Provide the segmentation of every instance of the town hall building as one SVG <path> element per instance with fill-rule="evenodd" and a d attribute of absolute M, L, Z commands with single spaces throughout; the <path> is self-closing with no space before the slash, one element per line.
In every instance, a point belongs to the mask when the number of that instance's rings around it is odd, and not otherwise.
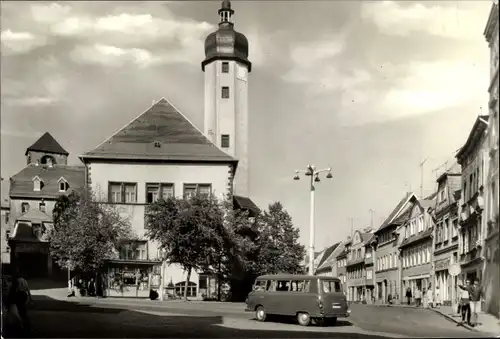
<path fill-rule="evenodd" d="M 125 285 L 135 285 L 138 272 L 145 280 L 137 293 L 141 296 L 147 296 L 150 288 L 163 288 L 167 294 L 180 295 L 186 283 L 186 272 L 178 265 L 161 266 L 161 257 L 157 245 L 145 238 L 146 228 L 145 216 L 147 205 L 162 197 L 187 197 L 193 194 L 211 194 L 220 199 L 230 198 L 236 208 L 256 213 L 259 209 L 248 197 L 248 77 L 252 65 L 248 59 L 248 41 L 244 35 L 235 31 L 232 17 L 234 13 L 229 0 L 224 0 L 219 11 L 220 21 L 218 30 L 207 37 L 205 43 L 205 60 L 201 63 L 205 76 L 204 123 L 203 131 L 197 127 L 170 101 L 165 98 L 157 101 L 126 126 L 119 130 L 95 148 L 81 155 L 80 159 L 85 165 L 85 180 L 99 201 L 114 204 L 122 216 L 129 220 L 136 237 L 129 245 L 131 250 L 120 251 L 119 258 L 108 263 L 108 282 L 111 286 L 114 277 L 120 276 Z M 210 277 L 202 272 L 192 272 L 188 289 L 188 298 L 199 298 L 214 295 L 216 289 L 210 283 Z M 108 294 L 122 293 L 109 286 Z M 160 283 L 160 275 L 165 277 Z"/>

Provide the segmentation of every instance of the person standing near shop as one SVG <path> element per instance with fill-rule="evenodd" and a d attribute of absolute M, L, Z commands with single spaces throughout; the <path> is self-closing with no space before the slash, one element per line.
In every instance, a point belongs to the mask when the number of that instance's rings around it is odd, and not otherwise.
<path fill-rule="evenodd" d="M 457 286 L 460 288 L 460 304 L 462 316 L 462 324 L 463 322 L 464 324 L 467 319 L 467 324 L 471 325 L 470 324 L 471 319 L 470 298 L 469 294 L 470 286 L 471 285 L 470 280 L 466 280 L 466 286 L 460 285 Z"/>
<path fill-rule="evenodd" d="M 478 317 L 478 312 L 480 308 L 480 304 L 482 299 L 483 293 L 483 289 L 479 282 L 479 279 L 476 278 L 473 285 L 470 285 L 469 289 L 468 289 L 470 301 L 470 305 L 471 321 L 470 325 L 473 327 L 477 325 Z"/>

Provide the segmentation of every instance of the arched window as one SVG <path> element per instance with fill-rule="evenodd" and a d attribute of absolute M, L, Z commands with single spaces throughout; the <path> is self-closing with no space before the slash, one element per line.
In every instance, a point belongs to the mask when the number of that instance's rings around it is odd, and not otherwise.
<path fill-rule="evenodd" d="M 55 164 L 56 164 L 55 158 L 52 156 L 48 155 L 44 155 L 41 159 L 41 164 L 43 165 L 47 165 L 51 166 Z"/>
<path fill-rule="evenodd" d="M 389 254 L 389 261 L 388 268 L 392 268 L 393 266 L 393 258 L 392 254 Z"/>
<path fill-rule="evenodd" d="M 188 283 L 187 297 L 196 297 L 197 295 L 197 284 L 191 281 Z M 176 294 L 180 296 L 184 296 L 184 291 L 186 284 L 185 280 L 181 282 L 175 284 L 175 290 Z"/>

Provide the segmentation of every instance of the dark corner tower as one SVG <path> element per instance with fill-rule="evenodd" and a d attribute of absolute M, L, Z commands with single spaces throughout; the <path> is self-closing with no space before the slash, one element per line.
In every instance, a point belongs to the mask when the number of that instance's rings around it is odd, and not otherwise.
<path fill-rule="evenodd" d="M 218 30 L 208 35 L 205 41 L 205 58 L 201 64 L 205 77 L 204 134 L 216 145 L 239 161 L 234 183 L 234 194 L 248 197 L 248 74 L 251 70 L 251 63 L 248 59 L 248 39 L 242 34 L 235 31 L 232 19 L 234 11 L 229 0 L 224 0 L 218 12 L 220 20 Z"/>

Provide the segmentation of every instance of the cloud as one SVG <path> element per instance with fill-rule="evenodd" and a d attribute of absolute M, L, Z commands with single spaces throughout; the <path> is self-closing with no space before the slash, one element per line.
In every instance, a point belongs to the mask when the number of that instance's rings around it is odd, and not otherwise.
<path fill-rule="evenodd" d="M 71 53 L 72 59 L 80 63 L 95 64 L 116 67 L 120 67 L 127 63 L 135 64 L 141 67 L 146 67 L 153 63 L 155 60 L 149 51 L 137 48 L 133 48 L 125 49 L 110 45 L 95 44 L 90 46 L 77 46 Z"/>
<path fill-rule="evenodd" d="M 64 101 L 67 84 L 67 80 L 62 76 L 56 73 L 54 73 L 49 76 L 44 77 L 40 80 L 35 76 L 27 81 L 22 81 L 3 78 L 3 89 L 1 95 L 2 103 L 6 105 L 25 107 L 31 107 L 51 105 Z M 30 85 L 36 83 L 36 86 Z"/>
<path fill-rule="evenodd" d="M 0 135 L 3 137 L 8 137 L 27 138 L 33 138 L 33 135 L 39 133 L 35 133 L 31 131 L 22 130 L 8 129 L 1 129 L 0 131 Z"/>
<path fill-rule="evenodd" d="M 383 34 L 399 36 L 407 36 L 412 33 L 423 32 L 436 36 L 459 39 L 477 39 L 478 36 L 482 35 L 482 31 L 473 30 L 471 27 L 483 27 L 485 13 L 482 13 L 481 8 L 468 8 L 467 4 L 453 6 L 442 6 L 417 3 L 410 5 L 403 3 L 391 1 L 379 1 L 375 2 L 363 2 L 361 14 L 363 19 L 371 20 Z"/>
<path fill-rule="evenodd" d="M 345 36 L 340 36 L 336 39 L 315 41 L 292 47 L 290 55 L 292 65 L 291 69 L 281 77 L 283 80 L 291 83 L 307 85 L 307 90 L 309 93 L 320 94 L 338 90 L 343 91 L 352 89 L 371 80 L 371 76 L 369 72 L 362 68 L 358 68 L 346 67 L 342 62 L 341 58 L 345 50 Z"/>
<path fill-rule="evenodd" d="M 29 52 L 37 47 L 42 46 L 46 44 L 46 39 L 43 37 L 38 37 L 33 34 L 29 32 L 15 32 L 9 29 L 1 31 L 1 41 L 2 47 L 6 48 L 7 53 L 17 54 L 21 54 Z"/>
<path fill-rule="evenodd" d="M 420 113 L 435 110 L 440 110 L 449 107 L 462 104 L 471 100 L 477 96 L 477 93 L 483 92 L 488 79 L 488 70 L 460 61 L 454 62 L 441 61 L 430 63 L 421 63 L 413 62 L 408 65 L 408 75 L 399 82 L 399 85 L 389 90 L 385 97 L 384 103 L 394 109 L 407 114 Z"/>
<path fill-rule="evenodd" d="M 205 37 L 214 26 L 204 21 L 198 21 L 186 18 L 177 17 L 164 5 L 160 11 L 152 11 L 155 15 L 147 13 L 135 13 L 138 9 L 130 8 L 121 8 L 122 12 L 105 15 L 91 15 L 91 13 L 80 13 L 68 6 L 56 4 L 42 5 L 32 5 L 31 11 L 33 20 L 48 27 L 48 34 L 58 37 L 71 38 L 78 38 L 80 42 L 71 53 L 71 57 L 77 62 L 113 66 L 121 66 L 128 62 L 144 67 L 164 63 L 199 63 L 203 56 L 203 42 Z"/>
<path fill-rule="evenodd" d="M 355 87 L 343 94 L 339 116 L 341 123 L 348 125 L 354 125 L 398 119 L 442 110 L 452 107 L 461 107 L 477 101 L 478 97 L 477 93 L 484 93 L 485 84 L 488 79 L 488 70 L 484 67 L 479 67 L 463 61 L 452 62 L 448 61 L 437 61 L 435 62 L 411 62 L 405 65 L 398 65 L 386 64 L 383 71 L 389 74 L 399 74 L 399 77 L 391 79 L 391 85 L 387 87 L 375 86 L 379 79 L 374 77 L 374 83 L 364 87 Z"/>

